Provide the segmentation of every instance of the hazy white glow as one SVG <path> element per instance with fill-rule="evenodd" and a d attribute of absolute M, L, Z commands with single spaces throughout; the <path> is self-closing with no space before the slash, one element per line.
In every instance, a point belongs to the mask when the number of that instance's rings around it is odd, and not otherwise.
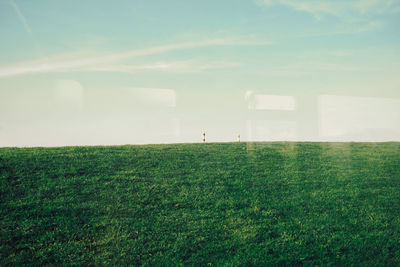
<path fill-rule="evenodd" d="M 277 95 L 257 94 L 253 96 L 252 97 L 252 92 L 248 91 L 245 96 L 245 97 L 248 101 L 248 105 L 249 109 L 262 110 L 274 110 L 291 111 L 295 110 L 295 98 L 292 96 Z"/>
<path fill-rule="evenodd" d="M 64 104 L 80 109 L 83 107 L 83 89 L 82 85 L 78 82 L 73 80 L 60 80 L 56 82 L 56 83 L 54 91 L 56 99 L 63 103 Z"/>
<path fill-rule="evenodd" d="M 400 141 L 400 40 L 398 34 L 400 0 L 288 0 L 212 1 L 103 1 L 86 0 L 78 9 L 74 1 L 44 1 L 0 0 L 1 31 L 0 54 L 0 146 L 25 146 L 127 144 L 189 142 L 201 142 L 201 131 L 206 131 L 207 142 L 234 141 L 241 135 L 241 141 L 301 140 L 306 141 Z"/>
<path fill-rule="evenodd" d="M 181 130 L 180 122 L 179 118 L 172 118 L 171 121 L 172 127 L 171 127 L 169 132 L 167 133 L 170 135 L 174 137 L 179 137 L 181 134 L 180 128 Z"/>
<path fill-rule="evenodd" d="M 400 133 L 400 99 L 362 97 L 324 95 L 319 97 L 319 130 L 321 138 L 328 138 L 335 137 L 339 140 L 372 141 L 378 138 L 383 141 L 394 140 L 398 140 Z"/>
<path fill-rule="evenodd" d="M 253 141 L 266 141 L 264 140 L 273 141 L 288 140 L 293 141 L 297 140 L 297 126 L 295 121 L 277 120 L 247 120 L 247 128 L 248 138 Z"/>
<path fill-rule="evenodd" d="M 156 88 L 129 88 L 128 90 L 135 101 L 140 103 L 141 105 L 157 107 L 176 107 L 176 95 L 175 91 L 170 89 Z"/>

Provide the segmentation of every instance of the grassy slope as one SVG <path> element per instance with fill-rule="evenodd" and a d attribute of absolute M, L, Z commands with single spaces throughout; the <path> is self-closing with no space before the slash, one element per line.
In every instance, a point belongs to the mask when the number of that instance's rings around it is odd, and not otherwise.
<path fill-rule="evenodd" d="M 117 264 L 133 263 L 194 264 L 328 264 L 349 264 L 400 265 L 400 143 L 361 144 L 357 143 L 226 143 L 222 144 L 196 144 L 96 147 L 34 148 L 25 149 L 7 148 L 0 149 L 0 265 L 31 263 L 39 265 L 46 263 Z"/>

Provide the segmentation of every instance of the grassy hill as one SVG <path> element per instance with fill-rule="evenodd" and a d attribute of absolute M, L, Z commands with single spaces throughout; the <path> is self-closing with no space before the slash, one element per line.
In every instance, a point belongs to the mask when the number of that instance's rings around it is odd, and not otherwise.
<path fill-rule="evenodd" d="M 223 265 L 308 264 L 400 265 L 400 143 L 231 143 L 90 147 L 39 148 L 0 148 L 0 265 L 42 264 L 83 264 L 87 265 L 118 264 L 160 264 L 164 265 L 213 264 Z"/>

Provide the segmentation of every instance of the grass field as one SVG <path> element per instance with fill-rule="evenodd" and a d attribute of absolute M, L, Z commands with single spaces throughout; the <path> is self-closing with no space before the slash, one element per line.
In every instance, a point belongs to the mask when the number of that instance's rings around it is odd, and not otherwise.
<path fill-rule="evenodd" d="M 124 265 L 128 264 L 177 265 L 283 265 L 400 265 L 400 143 L 231 143 L 88 147 L 41 148 L 0 148 L 0 258 L 0 265 L 45 264 Z"/>

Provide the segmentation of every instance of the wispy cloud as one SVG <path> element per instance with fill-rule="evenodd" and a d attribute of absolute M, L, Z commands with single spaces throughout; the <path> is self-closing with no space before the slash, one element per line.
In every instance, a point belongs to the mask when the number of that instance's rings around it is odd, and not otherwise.
<path fill-rule="evenodd" d="M 141 71 L 145 71 L 149 70 L 158 71 L 180 73 L 192 73 L 215 69 L 221 69 L 232 68 L 240 66 L 240 63 L 236 62 L 213 61 L 207 62 L 190 60 L 188 61 L 163 61 L 142 65 L 113 64 L 109 65 L 99 66 L 90 66 L 86 68 L 82 69 L 82 71 L 89 71 L 112 72 L 135 73 Z"/>
<path fill-rule="evenodd" d="M 20 9 L 14 0 L 10 0 L 9 2 L 11 6 L 14 10 L 16 14 L 19 21 L 20 21 L 24 28 L 32 43 L 35 50 L 36 54 L 40 55 L 42 54 L 41 51 L 39 44 L 36 39 L 32 30 L 28 22 L 28 21 L 21 11 Z"/>
<path fill-rule="evenodd" d="M 346 72 L 367 71 L 371 71 L 376 69 L 369 67 L 362 67 L 348 64 L 340 63 L 335 63 L 320 61 L 315 61 L 313 62 L 303 62 L 292 64 L 282 67 L 282 70 L 299 71 L 306 70 L 313 73 L 323 71 L 327 71 L 332 72 L 330 71 L 341 72 Z"/>
<path fill-rule="evenodd" d="M 296 10 L 305 12 L 309 13 L 313 15 L 317 18 L 320 18 L 325 15 L 342 16 L 351 13 L 365 14 L 370 13 L 387 13 L 400 12 L 400 6 L 399 1 L 387 0 L 354 0 L 342 1 L 312 0 L 307 1 L 301 0 L 257 0 L 256 2 L 259 4 L 268 6 L 277 4 L 287 6 Z"/>
<path fill-rule="evenodd" d="M 290 38 L 300 38 L 319 37 L 328 36 L 345 35 L 349 35 L 356 34 L 373 31 L 379 29 L 382 25 L 383 24 L 379 21 L 370 21 L 360 25 L 359 23 L 355 25 L 348 25 L 345 27 L 340 28 L 336 30 L 323 32 L 301 33 L 290 36 Z"/>
<path fill-rule="evenodd" d="M 208 39 L 197 41 L 185 42 L 151 47 L 143 49 L 115 53 L 104 55 L 88 57 L 68 57 L 64 58 L 63 56 L 43 59 L 15 64 L 8 65 L 0 67 L 0 77 L 6 77 L 27 74 L 51 72 L 80 71 L 87 69 L 91 70 L 106 71 L 114 71 L 131 72 L 138 69 L 167 69 L 175 66 L 172 65 L 159 64 L 135 67 L 130 67 L 125 65 L 117 64 L 119 62 L 131 58 L 165 53 L 173 51 L 196 48 L 212 46 L 261 45 L 267 45 L 270 43 L 238 37 L 239 38 L 220 38 Z M 201 67 L 204 69 L 209 68 L 216 67 L 214 63 Z"/>
<path fill-rule="evenodd" d="M 28 33 L 28 34 L 32 35 L 32 31 L 25 17 L 24 17 L 16 3 L 15 4 L 14 0 L 10 0 L 10 3 L 13 8 L 15 11 L 20 21 L 23 25 L 25 29 Z"/>
<path fill-rule="evenodd" d="M 294 63 L 290 63 L 286 65 L 279 66 L 275 66 L 258 72 L 260 74 L 269 76 L 274 77 L 296 77 L 314 75 L 320 75 L 326 73 L 359 73 L 374 72 L 380 69 L 376 67 L 361 66 L 353 64 L 341 62 L 337 63 L 324 60 L 318 60 L 308 59 L 308 61 L 302 61 Z"/>

